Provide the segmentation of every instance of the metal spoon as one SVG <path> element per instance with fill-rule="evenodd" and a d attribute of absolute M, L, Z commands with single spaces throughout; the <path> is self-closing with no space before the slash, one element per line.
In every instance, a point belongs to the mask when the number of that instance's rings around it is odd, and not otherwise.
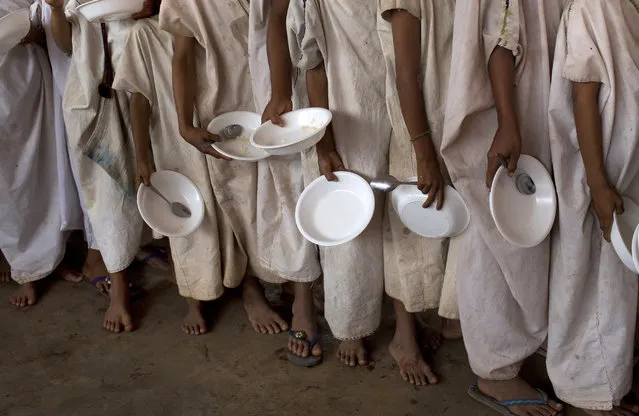
<path fill-rule="evenodd" d="M 526 172 L 521 172 L 516 174 L 515 178 L 514 178 L 516 186 L 519 192 L 525 195 L 532 195 L 536 193 L 536 186 L 533 180 Z M 501 166 L 508 170 L 508 162 L 506 158 L 498 153 L 497 157 Z"/>
<path fill-rule="evenodd" d="M 413 181 L 403 182 L 392 176 L 388 176 L 386 177 L 378 178 L 371 180 L 370 186 L 375 190 L 386 192 L 391 192 L 399 186 L 402 185 L 418 185 L 418 181 Z"/>
<path fill-rule="evenodd" d="M 230 140 L 234 139 L 238 137 L 242 134 L 243 129 L 241 125 L 235 124 L 234 124 L 226 126 L 219 134 L 220 136 L 223 140 Z"/>
<path fill-rule="evenodd" d="M 188 218 L 192 215 L 190 210 L 184 205 L 178 202 L 171 202 L 165 197 L 152 185 L 147 188 L 151 189 L 151 190 L 169 204 L 170 207 L 173 214 L 181 218 Z"/>

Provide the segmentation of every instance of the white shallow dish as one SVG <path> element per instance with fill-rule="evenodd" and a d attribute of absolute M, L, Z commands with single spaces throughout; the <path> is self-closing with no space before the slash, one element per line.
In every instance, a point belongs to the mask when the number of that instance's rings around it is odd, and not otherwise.
<path fill-rule="evenodd" d="M 511 178 L 505 168 L 500 167 L 494 179 L 490 194 L 490 208 L 492 216 L 498 229 L 505 239 L 514 245 L 526 248 L 535 247 L 544 241 L 551 231 L 556 217 L 557 205 L 557 196 L 551 176 L 542 163 L 530 155 L 521 155 L 516 174 Z M 532 195 L 523 195 L 516 189 L 515 178 L 519 172 L 524 172 L 531 176 L 536 186 L 536 193 Z"/>
<path fill-rule="evenodd" d="M 269 154 L 263 150 L 255 147 L 251 143 L 250 138 L 258 127 L 261 125 L 261 116 L 255 113 L 239 111 L 222 114 L 212 120 L 207 129 L 210 133 L 219 134 L 226 127 L 233 124 L 241 125 L 243 129 L 241 136 L 235 139 L 227 140 L 213 144 L 212 147 L 220 153 L 235 160 L 241 161 L 254 162 L 267 158 Z"/>
<path fill-rule="evenodd" d="M 10 13 L 0 19 L 0 53 L 6 53 L 21 42 L 28 34 L 31 26 L 30 19 L 30 12 L 28 8 L 24 8 Z"/>
<path fill-rule="evenodd" d="M 639 225 L 635 230 L 632 240 L 632 253 L 633 267 L 631 268 L 624 263 L 625 266 L 634 273 L 639 273 Z"/>
<path fill-rule="evenodd" d="M 635 202 L 628 198 L 622 197 L 624 205 L 624 213 L 621 215 L 613 214 L 613 223 L 611 231 L 611 242 L 616 253 L 619 258 L 628 269 L 637 274 L 639 268 L 634 264 L 639 264 L 635 259 L 639 253 L 635 247 L 636 243 L 635 236 L 637 228 L 639 224 L 639 207 Z"/>
<path fill-rule="evenodd" d="M 151 190 L 143 185 L 139 186 L 137 197 L 138 208 L 144 221 L 156 232 L 168 237 L 184 237 L 195 231 L 203 221 L 205 208 L 203 199 L 198 189 L 192 181 L 180 173 L 165 170 L 153 173 L 151 177 L 151 184 L 171 202 L 180 202 L 190 209 L 192 216 L 188 218 L 179 218 L 172 213 L 169 205 Z"/>
<path fill-rule="evenodd" d="M 466 204 L 459 193 L 452 187 L 446 185 L 444 197 L 444 205 L 440 211 L 436 210 L 437 201 L 430 207 L 425 209 L 422 205 L 427 198 L 415 185 L 400 185 L 391 194 L 392 205 L 404 225 L 414 233 L 427 238 L 444 238 L 457 236 L 466 229 L 470 221 L 470 214 Z M 413 181 L 417 178 L 411 178 L 406 181 Z"/>
<path fill-rule="evenodd" d="M 143 8 L 144 0 L 93 0 L 78 6 L 77 10 L 90 22 L 106 22 L 130 19 L 133 14 L 140 12 Z"/>
<path fill-rule="evenodd" d="M 251 143 L 256 147 L 262 149 L 272 155 L 290 155 L 299 153 L 317 144 L 323 137 L 327 127 L 330 123 L 332 119 L 332 113 L 328 110 L 321 108 L 307 108 L 287 113 L 281 116 L 286 126 L 282 127 L 275 125 L 270 121 L 265 123 L 257 129 L 255 133 L 251 138 Z"/>
<path fill-rule="evenodd" d="M 350 172 L 335 172 L 338 182 L 330 182 L 323 176 L 315 180 L 304 190 L 297 203 L 295 215 L 298 228 L 303 236 L 311 242 L 320 246 L 335 246 L 346 243 L 354 239 L 362 233 L 371 221 L 375 208 L 375 198 L 368 182 L 358 175 Z"/>

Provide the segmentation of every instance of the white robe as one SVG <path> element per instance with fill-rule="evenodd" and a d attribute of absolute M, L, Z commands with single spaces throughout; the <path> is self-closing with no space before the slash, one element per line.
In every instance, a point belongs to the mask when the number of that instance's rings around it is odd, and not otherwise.
<path fill-rule="evenodd" d="M 608 242 L 604 241 L 592 205 L 573 115 L 572 82 L 600 82 L 599 108 L 602 124 L 604 166 L 608 182 L 622 195 L 639 203 L 639 129 L 637 96 L 639 92 L 639 13 L 630 0 L 576 0 L 564 14 L 557 42 L 550 101 L 550 126 L 552 155 L 559 201 L 558 226 L 553 237 L 553 255 L 551 264 L 549 326 L 547 366 L 556 393 L 561 400 L 580 408 L 609 410 L 629 392 L 632 381 L 633 347 L 637 301 L 637 276 L 625 268 Z"/>
<path fill-rule="evenodd" d="M 547 334 L 548 278 L 549 266 L 549 238 L 536 248 L 524 249 L 510 245 L 498 231 L 491 216 L 488 202 L 489 194 L 485 185 L 486 157 L 497 129 L 497 117 L 488 70 L 488 63 L 493 50 L 498 46 L 511 50 L 517 59 L 515 102 L 522 138 L 523 153 L 536 157 L 550 170 L 550 152 L 548 136 L 547 111 L 553 49 L 562 6 L 560 1 L 524 0 L 487 0 L 483 1 L 460 1 L 456 3 L 450 83 L 443 138 L 442 153 L 454 184 L 468 205 L 471 213 L 471 226 L 462 234 L 457 273 L 457 288 L 462 327 L 471 366 L 476 375 L 490 380 L 505 380 L 517 377 L 523 360 L 535 352 L 543 343 Z"/>
<path fill-rule="evenodd" d="M 237 287 L 241 282 L 243 275 L 226 274 L 227 280 L 223 279 L 224 275 L 218 236 L 216 205 L 208 172 L 206 156 L 180 137 L 177 115 L 173 98 L 172 77 L 173 36 L 159 29 L 158 20 L 156 18 L 139 20 L 133 27 L 121 57 L 113 88 L 131 93 L 141 93 L 151 104 L 150 133 L 153 158 L 156 170 L 171 170 L 183 174 L 196 184 L 205 202 L 205 217 L 199 228 L 189 236 L 170 239 L 171 252 L 175 269 L 175 275 L 180 294 L 185 297 L 206 301 L 214 300 L 222 296 L 225 287 Z"/>
<path fill-rule="evenodd" d="M 297 201 L 304 187 L 302 169 L 301 154 L 281 157 L 271 157 L 258 163 L 257 225 L 258 251 L 260 260 L 263 267 L 291 281 L 307 282 L 316 280 L 321 273 L 317 248 L 303 237 L 297 228 L 295 221 L 295 209 Z M 267 38 L 269 11 L 269 0 L 254 0 L 250 2 L 249 25 L 249 64 L 257 112 L 262 113 L 270 100 L 271 86 L 267 50 Z M 293 100 L 299 109 L 299 97 L 294 93 Z M 297 77 L 295 84 L 304 83 L 304 79 Z"/>
<path fill-rule="evenodd" d="M 292 58 L 295 65 L 303 71 L 312 69 L 321 64 L 325 65 L 329 86 L 329 108 L 333 113 L 333 126 L 336 148 L 346 168 L 361 175 L 368 180 L 388 173 L 388 153 L 391 131 L 385 98 L 385 66 L 377 31 L 377 1 L 343 2 L 328 0 L 297 0 L 290 3 L 288 23 Z M 377 195 L 376 209 L 372 221 L 365 231 L 352 242 L 320 251 L 325 284 L 325 316 L 335 337 L 342 340 L 363 338 L 376 331 L 380 323 L 383 292 L 383 228 L 384 195 Z M 315 151 L 308 151 L 303 158 L 306 181 L 320 177 Z"/>
<path fill-rule="evenodd" d="M 47 41 L 48 54 L 53 76 L 56 144 L 56 150 L 59 166 L 58 171 L 62 221 L 62 230 L 73 230 L 84 229 L 89 246 L 96 245 L 93 241 L 88 214 L 79 195 L 79 184 L 73 170 L 73 166 L 70 159 L 63 113 L 62 102 L 71 60 L 59 49 L 54 40 L 51 25 L 51 9 L 45 0 L 39 0 L 42 12 L 41 18 Z"/>
<path fill-rule="evenodd" d="M 62 227 L 60 196 L 58 190 L 58 162 L 56 156 L 56 142 L 54 124 L 53 85 L 51 71 L 45 50 L 37 45 L 17 45 L 5 54 L 0 54 L 0 160 L 0 248 L 11 267 L 13 280 L 21 284 L 38 280 L 47 276 L 55 269 L 64 256 L 66 240 Z M 0 5 L 0 18 L 12 12 L 31 7 L 33 20 L 38 18 L 38 5 L 28 0 L 5 0 Z"/>
<path fill-rule="evenodd" d="M 384 229 L 385 289 L 388 295 L 401 301 L 408 312 L 414 313 L 439 307 L 439 315 L 451 319 L 459 319 L 457 304 L 455 277 L 456 259 L 455 243 L 449 239 L 427 239 L 413 233 L 404 226 L 389 200 L 387 204 Z M 444 176 L 449 183 L 447 170 L 439 154 L 443 129 L 451 56 L 455 0 L 438 1 L 428 0 L 380 0 L 380 11 L 383 18 L 389 19 L 391 10 L 403 9 L 421 21 L 421 46 L 423 73 L 422 82 L 427 116 L 434 144 Z M 387 106 L 393 129 L 389 153 L 389 168 L 390 174 L 403 180 L 418 176 L 413 147 L 404 120 L 396 85 L 396 65 L 391 22 L 380 20 L 378 30 L 386 62 L 387 75 L 386 84 Z M 449 241 L 451 253 L 449 257 Z"/>
<path fill-rule="evenodd" d="M 218 4 L 196 0 L 163 0 L 160 14 L 160 27 L 174 35 L 195 38 L 196 42 L 197 93 L 195 99 L 195 105 L 201 126 L 205 129 L 216 116 L 233 111 L 255 111 L 255 104 L 249 71 L 248 52 L 249 5 L 247 0 L 233 0 Z M 224 277 L 236 281 L 248 273 L 270 283 L 281 283 L 285 280 L 280 274 L 264 268 L 259 258 L 257 230 L 257 215 L 258 185 L 257 164 L 234 161 L 225 161 L 207 157 L 208 170 L 218 208 L 218 228 L 225 271 L 234 275 Z"/>
<path fill-rule="evenodd" d="M 79 182 L 82 196 L 88 212 L 96 245 L 101 253 L 109 273 L 121 272 L 130 265 L 139 249 L 143 227 L 143 222 L 138 211 L 134 191 L 134 152 L 128 117 L 128 99 L 125 93 L 115 92 L 112 99 L 102 99 L 98 93 L 98 86 L 103 80 L 104 57 L 100 25 L 88 21 L 77 12 L 77 7 L 86 1 L 70 0 L 66 6 L 65 12 L 72 25 L 72 36 L 73 44 L 72 59 L 63 101 L 64 113 L 72 162 Z M 118 61 L 133 22 L 131 19 L 120 22 L 107 23 L 108 36 L 112 63 L 117 74 Z M 99 144 L 92 155 L 87 152 L 87 144 Z"/>

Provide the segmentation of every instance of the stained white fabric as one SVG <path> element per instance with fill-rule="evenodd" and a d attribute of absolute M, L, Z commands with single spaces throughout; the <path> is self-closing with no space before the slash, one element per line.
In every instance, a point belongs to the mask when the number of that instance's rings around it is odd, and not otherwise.
<path fill-rule="evenodd" d="M 58 184 L 60 196 L 62 223 L 62 230 L 71 230 L 86 229 L 87 240 L 91 243 L 92 238 L 88 216 L 82 206 L 76 181 L 70 161 L 62 105 L 62 101 L 70 64 L 70 59 L 56 46 L 51 29 L 51 7 L 43 0 L 38 0 L 42 12 L 41 21 L 47 41 L 47 49 L 53 77 L 53 95 L 57 160 L 58 164 Z"/>
<path fill-rule="evenodd" d="M 227 280 L 223 280 L 222 260 L 219 243 L 215 200 L 207 167 L 206 157 L 196 149 L 180 137 L 177 115 L 173 98 L 172 77 L 173 36 L 159 29 L 158 19 L 143 19 L 135 24 L 122 54 L 113 88 L 131 93 L 140 93 L 148 100 L 151 106 L 150 133 L 153 158 L 156 170 L 169 170 L 178 172 L 188 177 L 198 188 L 205 203 L 205 217 L 199 228 L 189 236 L 169 239 L 174 266 L 177 285 L 182 296 L 203 301 L 214 300 L 222 296 L 225 287 L 236 287 L 241 283 L 242 275 L 226 274 Z M 234 281 L 227 279 L 236 277 Z"/>
<path fill-rule="evenodd" d="M 390 12 L 398 9 L 405 10 L 421 21 L 421 53 L 423 65 L 423 77 L 422 81 L 428 121 L 432 139 L 438 155 L 442 136 L 450 67 L 455 4 L 454 0 L 439 1 L 427 0 L 380 0 L 380 13 L 384 19 L 379 22 L 378 31 L 385 58 L 387 71 L 386 86 L 387 106 L 393 129 L 389 152 L 389 170 L 391 175 L 403 179 L 409 179 L 418 175 L 413 148 L 403 117 L 396 85 L 396 66 L 392 28 L 390 21 Z M 401 301 L 408 312 L 414 313 L 439 307 L 444 317 L 458 320 L 454 273 L 447 272 L 447 261 L 456 267 L 454 258 L 448 259 L 449 239 L 426 239 L 411 232 L 404 226 L 389 200 L 387 204 L 384 229 L 385 290 L 388 295 Z M 448 174 L 443 162 L 439 156 L 441 168 L 446 179 Z M 444 282 L 445 277 L 451 278 L 450 282 Z"/>
<path fill-rule="evenodd" d="M 639 13 L 630 0 L 576 0 L 564 14 L 557 42 L 550 100 L 550 127 L 552 156 L 559 201 L 558 226 L 554 235 L 550 288 L 548 371 L 557 395 L 561 400 L 580 408 L 610 410 L 630 391 L 632 380 L 633 348 L 637 301 L 637 276 L 626 269 L 616 255 L 611 245 L 603 240 L 598 221 L 591 205 L 591 198 L 573 117 L 572 82 L 600 82 L 599 108 L 602 124 L 604 165 L 608 182 L 622 195 L 639 203 L 639 167 L 636 162 L 639 155 L 637 94 L 639 90 Z"/>
<path fill-rule="evenodd" d="M 195 38 L 197 42 L 196 53 L 197 91 L 195 105 L 201 126 L 205 128 L 216 116 L 232 111 L 255 111 L 255 104 L 249 72 L 248 52 L 249 4 L 247 0 L 233 0 L 218 4 L 193 0 L 163 0 L 160 14 L 160 27 L 175 35 Z M 225 268 L 225 278 L 234 281 L 248 272 L 270 283 L 283 283 L 282 276 L 263 268 L 259 258 L 257 230 L 257 219 L 258 181 L 257 164 L 234 161 L 229 162 L 207 157 L 208 170 L 218 208 L 218 231 L 220 235 L 223 263 Z M 227 273 L 233 273 L 235 277 L 230 277 Z"/>
<path fill-rule="evenodd" d="M 522 249 L 509 244 L 498 231 L 491 216 L 488 202 L 489 194 L 484 183 L 486 172 L 486 157 L 497 128 L 497 117 L 487 65 L 493 50 L 498 46 L 511 50 L 517 59 L 515 102 L 522 138 L 523 153 L 536 157 L 550 170 L 550 155 L 547 120 L 547 110 L 553 49 L 562 9 L 562 2 L 488 0 L 484 1 L 458 1 L 456 5 L 450 83 L 442 146 L 442 153 L 454 184 L 468 205 L 471 213 L 471 224 L 461 237 L 457 267 L 457 288 L 462 328 L 471 366 L 475 374 L 483 378 L 495 380 L 513 379 L 519 372 L 522 360 L 535 352 L 543 343 L 547 333 L 548 277 L 549 267 L 549 239 L 533 249 Z"/>
<path fill-rule="evenodd" d="M 128 117 L 128 98 L 124 92 L 114 93 L 112 99 L 104 99 L 98 95 L 98 85 L 103 81 L 104 57 L 100 24 L 87 21 L 77 10 L 77 6 L 86 1 L 70 0 L 66 6 L 65 12 L 72 25 L 72 37 L 73 45 L 72 58 L 63 101 L 64 114 L 71 157 L 92 227 L 96 247 L 101 253 L 109 273 L 121 272 L 131 264 L 139 248 L 143 226 L 143 222 L 138 211 L 134 192 L 134 152 Z M 112 62 L 117 74 L 118 62 L 134 20 L 107 23 L 108 37 Z M 85 149 L 88 142 L 100 143 L 99 153 L 88 155 Z M 106 171 L 105 166 L 115 167 L 119 175 L 113 175 Z M 129 168 L 119 169 L 125 165 Z"/>
<path fill-rule="evenodd" d="M 0 54 L 0 165 L 0 247 L 11 267 L 12 278 L 20 284 L 37 280 L 49 275 L 63 258 L 66 240 L 65 235 L 61 230 L 61 217 L 58 183 L 55 133 L 52 127 L 54 122 L 53 85 L 50 68 L 45 49 L 36 45 L 16 45 L 7 54 Z M 39 17 L 39 6 L 30 1 L 8 0 L 0 3 L 0 18 L 14 11 L 31 8 L 34 19 Z"/>
<path fill-rule="evenodd" d="M 391 127 L 385 100 L 385 66 L 377 31 L 377 1 L 339 2 L 328 0 L 291 1 L 289 12 L 289 44 L 293 61 L 302 70 L 310 70 L 324 63 L 329 85 L 329 108 L 333 113 L 333 126 L 336 148 L 347 168 L 369 180 L 388 173 L 388 151 L 391 134 Z M 380 324 L 383 290 L 383 236 L 382 221 L 384 209 L 384 195 L 378 195 L 374 217 L 366 230 L 355 240 L 343 245 L 321 250 L 321 260 L 324 273 L 325 295 L 325 316 L 335 337 L 339 339 L 358 339 L 374 333 Z M 306 181 L 320 177 L 316 153 L 311 151 L 304 155 L 303 162 Z"/>
<path fill-rule="evenodd" d="M 261 264 L 264 268 L 289 280 L 301 282 L 315 281 L 321 273 L 317 248 L 303 237 L 297 228 L 295 221 L 295 206 L 304 186 L 301 154 L 283 157 L 271 157 L 258 163 L 257 224 L 258 251 Z M 270 100 L 271 86 L 267 50 L 267 38 L 270 1 L 254 0 L 250 2 L 249 25 L 249 64 L 257 113 L 262 113 Z M 299 97 L 294 93 L 293 100 L 298 108 Z M 298 78 L 295 83 L 303 83 L 303 79 Z"/>

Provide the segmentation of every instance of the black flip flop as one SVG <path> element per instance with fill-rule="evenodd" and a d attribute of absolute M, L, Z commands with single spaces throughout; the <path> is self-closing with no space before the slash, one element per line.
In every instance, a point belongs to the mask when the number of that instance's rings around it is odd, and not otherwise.
<path fill-rule="evenodd" d="M 319 339 L 319 334 L 317 334 L 309 341 L 307 335 L 305 331 L 297 331 L 291 330 L 289 332 L 289 336 L 297 341 L 302 342 L 307 345 L 309 352 L 309 357 L 304 357 L 298 356 L 288 351 L 287 355 L 288 361 L 296 365 L 301 367 L 310 368 L 320 364 L 323 359 L 323 355 L 317 356 L 312 355 L 312 351 L 314 347 L 318 343 Z"/>

